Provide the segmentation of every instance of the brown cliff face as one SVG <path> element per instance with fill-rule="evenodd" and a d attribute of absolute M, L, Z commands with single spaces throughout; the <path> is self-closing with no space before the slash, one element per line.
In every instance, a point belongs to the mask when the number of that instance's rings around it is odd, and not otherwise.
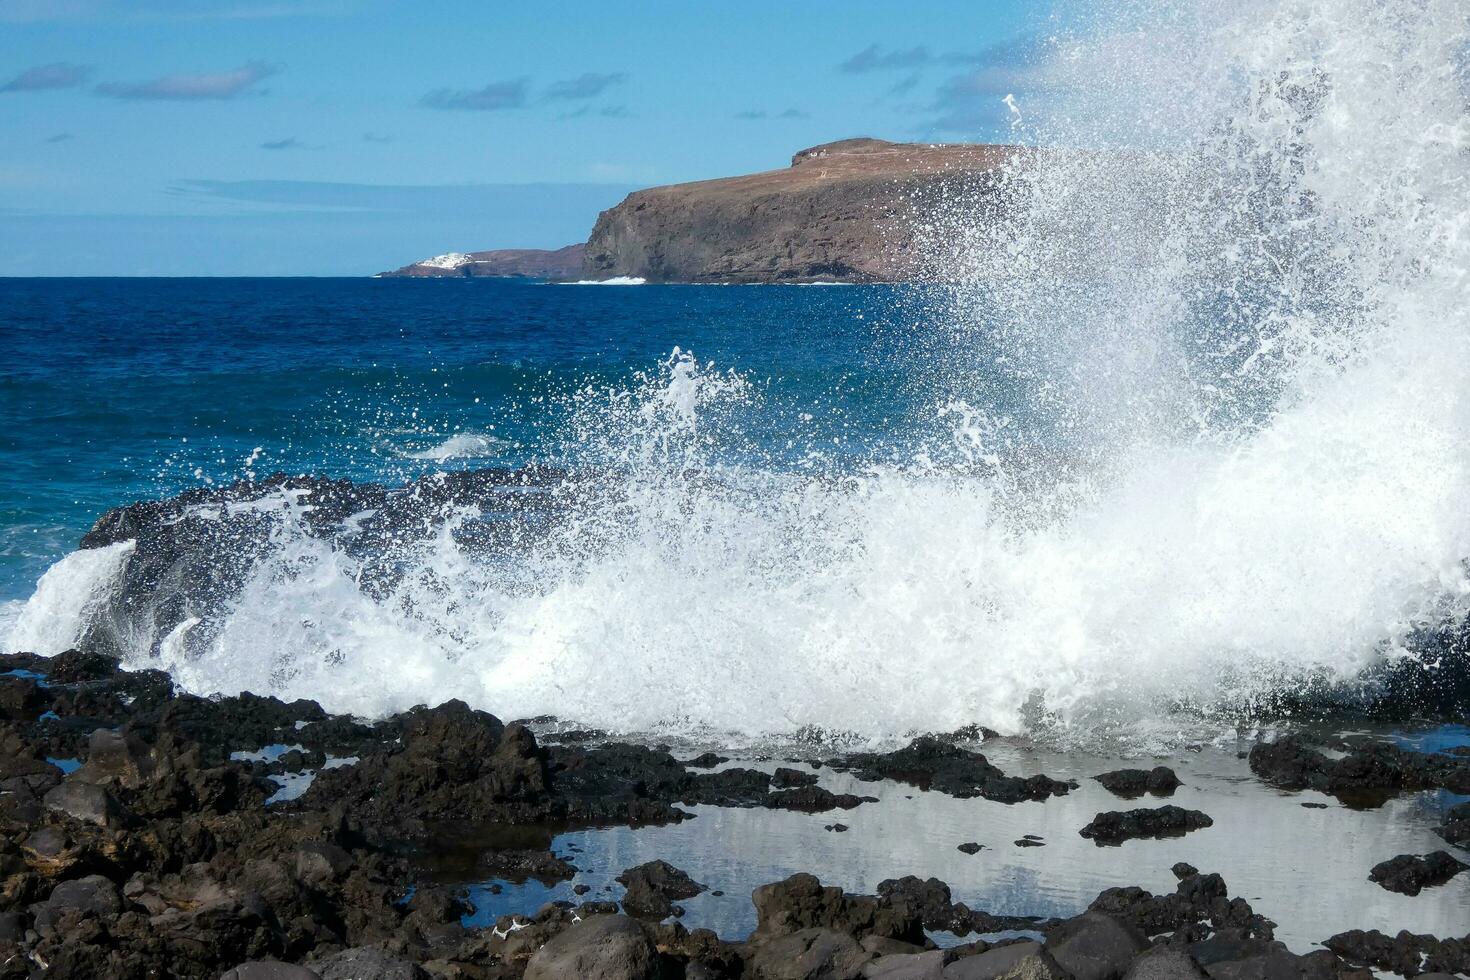
<path fill-rule="evenodd" d="M 381 273 L 379 277 L 517 277 L 555 279 L 577 278 L 581 273 L 584 245 L 579 243 L 555 250 L 525 249 L 508 249 L 441 255 L 388 272 Z"/>
<path fill-rule="evenodd" d="M 652 282 L 723 282 L 744 283 L 832 281 L 863 282 L 903 281 L 923 277 L 915 226 L 926 211 L 959 194 L 988 193 L 998 180 L 1000 168 L 1022 151 L 1016 147 L 954 144 L 899 144 L 870 139 L 851 139 L 810 148 L 794 155 L 790 168 L 744 176 L 664 186 L 638 191 L 600 215 L 587 244 L 582 273 L 583 278 L 639 277 Z"/>

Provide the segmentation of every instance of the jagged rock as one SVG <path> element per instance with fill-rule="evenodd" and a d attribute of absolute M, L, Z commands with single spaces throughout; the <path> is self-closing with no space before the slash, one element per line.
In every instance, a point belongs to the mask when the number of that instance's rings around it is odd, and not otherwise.
<path fill-rule="evenodd" d="M 1285 789 L 1313 789 L 1359 805 L 1377 805 L 1398 792 L 1443 788 L 1455 793 L 1470 794 L 1470 759 L 1409 751 L 1390 744 L 1378 742 L 1353 747 L 1343 758 L 1331 758 L 1309 745 L 1300 736 L 1290 735 L 1271 743 L 1259 743 L 1250 750 L 1249 759 L 1251 770 L 1264 781 Z"/>
<path fill-rule="evenodd" d="M 1165 766 L 1157 766 L 1151 770 L 1133 769 L 1122 769 L 1109 772 L 1094 777 L 1104 788 L 1115 795 L 1129 799 L 1138 797 L 1148 793 L 1161 796 L 1171 795 L 1182 784 L 1173 770 Z"/>
<path fill-rule="evenodd" d="M 889 779 L 961 798 L 981 797 L 1002 803 L 1016 803 L 1028 800 L 1044 800 L 1054 795 L 1063 795 L 1076 785 L 1040 775 L 1025 778 L 1009 776 L 988 762 L 984 755 L 967 750 L 945 739 L 926 735 L 914 740 L 905 748 L 889 753 L 862 753 L 829 762 L 831 768 L 852 770 L 858 779 L 868 781 Z"/>
<path fill-rule="evenodd" d="M 683 871 L 661 860 L 656 860 L 623 871 L 615 880 L 624 885 L 627 891 L 623 899 L 623 907 L 631 915 L 662 920 L 674 912 L 673 900 L 692 898 L 706 890 L 706 886 L 693 880 Z"/>
<path fill-rule="evenodd" d="M 867 980 L 944 980 L 945 954 L 941 949 L 917 953 L 884 955 L 864 965 L 860 975 Z"/>
<path fill-rule="evenodd" d="M 1221 934 L 1209 939 L 1193 943 L 1188 948 L 1188 952 L 1212 980 L 1350 980 L 1371 980 L 1371 976 L 1364 971 L 1354 971 L 1330 952 L 1323 950 L 1304 956 L 1295 955 L 1279 942 Z"/>
<path fill-rule="evenodd" d="M 45 902 L 32 906 L 31 911 L 36 929 L 45 934 L 62 914 L 69 911 L 77 911 L 94 915 L 109 915 L 121 910 L 121 901 L 116 888 L 110 880 L 100 875 L 91 875 L 87 877 L 60 882 L 56 885 Z"/>
<path fill-rule="evenodd" d="M 219 980 L 322 980 L 319 974 L 305 967 L 276 961 L 256 961 L 242 964 L 222 974 Z"/>
<path fill-rule="evenodd" d="M 156 767 L 147 745 L 134 734 L 106 729 L 94 730 L 88 740 L 86 761 L 69 779 L 105 786 L 113 785 L 136 790 L 151 777 Z"/>
<path fill-rule="evenodd" d="M 1436 851 L 1424 856 L 1410 855 L 1401 855 L 1375 865 L 1370 871 L 1369 880 L 1377 883 L 1386 890 L 1412 896 L 1418 895 L 1423 888 L 1444 884 L 1469 867 L 1445 851 Z"/>
<path fill-rule="evenodd" d="M 684 765 L 691 768 L 711 769 L 729 761 L 728 757 L 721 756 L 713 752 L 706 752 L 691 759 L 684 761 Z"/>
<path fill-rule="evenodd" d="M 881 897 L 845 895 L 839 887 L 823 887 L 815 875 L 800 873 L 781 881 L 757 887 L 752 894 L 758 921 L 755 935 L 763 937 L 786 935 L 806 929 L 823 929 L 839 931 L 859 939 L 871 935 L 922 945 L 924 940 L 921 914 L 905 901 L 893 901 Z"/>
<path fill-rule="evenodd" d="M 359 947 L 346 950 L 308 964 L 324 980 L 428 980 L 428 975 L 422 968 L 412 961 L 393 956 L 379 949 L 368 947 Z"/>
<path fill-rule="evenodd" d="M 1428 934 L 1413 934 L 1404 929 L 1392 938 L 1378 931 L 1350 930 L 1330 937 L 1322 943 L 1326 948 L 1349 962 L 1410 977 L 1425 973 L 1441 972 L 1470 975 L 1470 937 L 1441 939 Z"/>
<path fill-rule="evenodd" d="M 653 944 L 636 922 L 624 916 L 601 915 L 591 917 L 564 930 L 534 953 L 526 964 L 524 980 L 566 980 L 573 977 L 585 980 L 653 980 L 657 975 L 657 961 Z"/>
<path fill-rule="evenodd" d="M 817 775 L 812 772 L 807 772 L 779 766 L 774 772 L 771 778 L 772 785 L 779 789 L 789 789 L 816 785 L 818 781 Z"/>
<path fill-rule="evenodd" d="M 972 855 L 978 853 L 984 846 L 976 842 L 966 842 L 957 846 L 957 850 L 966 854 Z"/>
<path fill-rule="evenodd" d="M 1191 867 L 1176 865 L 1176 875 L 1182 875 L 1174 895 L 1158 896 L 1136 886 L 1106 889 L 1090 904 L 1089 911 L 1101 911 L 1127 921 L 1149 937 L 1172 932 L 1180 941 L 1204 938 L 1218 929 L 1230 929 L 1249 938 L 1272 939 L 1274 934 L 1274 923 L 1257 914 L 1243 898 L 1228 898 L 1228 889 L 1221 875 L 1195 873 Z"/>
<path fill-rule="evenodd" d="M 745 976 L 754 980 L 856 980 L 861 974 L 862 967 L 874 958 L 850 934 L 821 928 L 807 928 L 791 933 L 767 937 L 756 943 L 745 964 Z"/>
<path fill-rule="evenodd" d="M 1148 946 L 1148 940 L 1138 928 L 1119 918 L 1099 912 L 1087 912 L 1052 927 L 1046 934 L 1046 949 L 1060 966 L 1076 980 L 1117 980 L 1125 973 L 1136 956 Z"/>
<path fill-rule="evenodd" d="M 1022 942 L 1003 946 L 975 955 L 956 960 L 945 968 L 943 980 L 1068 980 L 1067 975 L 1039 943 Z"/>
<path fill-rule="evenodd" d="M 1159 808 L 1142 808 L 1126 811 L 1111 811 L 1100 813 L 1079 832 L 1081 836 L 1091 839 L 1100 846 L 1135 838 L 1150 837 L 1180 836 L 1190 831 L 1213 826 L 1212 818 L 1201 812 L 1169 805 Z"/>
<path fill-rule="evenodd" d="M 1144 952 L 1132 961 L 1122 980 L 1206 980 L 1207 975 L 1185 950 L 1171 946 L 1158 946 Z"/>
<path fill-rule="evenodd" d="M 74 819 L 104 827 L 118 827 L 126 822 L 127 814 L 113 796 L 103 787 L 69 779 L 47 792 L 42 800 L 46 808 L 66 815 Z"/>

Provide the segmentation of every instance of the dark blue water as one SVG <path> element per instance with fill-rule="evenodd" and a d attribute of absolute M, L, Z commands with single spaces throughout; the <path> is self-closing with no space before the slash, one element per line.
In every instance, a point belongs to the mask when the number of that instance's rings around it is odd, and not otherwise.
<path fill-rule="evenodd" d="M 934 341 L 933 319 L 923 292 L 902 287 L 575 287 L 516 281 L 326 279 L 0 280 L 0 588 L 0 601 L 27 597 L 37 579 L 109 507 L 209 483 L 284 470 L 400 482 L 432 469 L 554 461 L 564 454 L 565 395 L 584 384 L 627 385 L 637 372 L 654 372 L 677 346 L 747 378 L 759 398 L 739 425 L 743 451 L 760 452 L 764 465 L 801 465 L 818 445 L 825 460 L 866 460 L 892 449 L 900 419 L 933 413 L 915 350 Z"/>

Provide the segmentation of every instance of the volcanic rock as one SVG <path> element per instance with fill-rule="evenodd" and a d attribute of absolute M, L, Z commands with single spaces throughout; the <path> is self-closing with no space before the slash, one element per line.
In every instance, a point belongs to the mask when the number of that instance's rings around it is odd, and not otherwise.
<path fill-rule="evenodd" d="M 984 755 L 964 749 L 950 741 L 932 736 L 923 736 L 913 740 L 907 747 L 890 753 L 864 753 L 851 755 L 828 763 L 832 769 L 851 770 L 858 779 L 868 781 L 888 779 L 961 798 L 981 797 L 1003 803 L 1016 803 L 1028 800 L 1044 800 L 1054 795 L 1064 795 L 1076 785 L 1040 775 L 1025 778 L 1009 776 L 988 762 Z"/>
<path fill-rule="evenodd" d="M 824 887 L 813 874 L 799 873 L 782 881 L 757 887 L 752 894 L 758 921 L 755 935 L 762 937 L 788 935 L 807 929 L 835 930 L 860 939 L 869 935 L 922 945 L 924 937 L 921 913 L 906 901 L 893 901 L 884 897 L 846 895 L 838 887 Z"/>
<path fill-rule="evenodd" d="M 624 916 L 601 915 L 591 917 L 564 930 L 535 952 L 526 964 L 524 980 L 565 980 L 572 977 L 588 980 L 653 980 L 658 974 L 656 954 L 652 943 L 636 922 Z"/>
<path fill-rule="evenodd" d="M 1148 940 L 1139 929 L 1125 920 L 1099 912 L 1091 911 L 1053 926 L 1046 934 L 1046 949 L 1061 967 L 1076 980 L 1119 980 L 1139 953 L 1148 948 Z"/>
<path fill-rule="evenodd" d="M 1151 770 L 1133 769 L 1122 769 L 1104 773 L 1094 778 L 1112 794 L 1129 799 L 1138 797 L 1146 793 L 1162 796 L 1170 796 L 1182 784 L 1174 771 L 1167 766 L 1158 766 Z"/>
<path fill-rule="evenodd" d="M 1371 870 L 1369 879 L 1387 890 L 1411 896 L 1418 895 L 1423 888 L 1444 884 L 1469 867 L 1442 849 L 1424 856 L 1410 855 L 1401 855 L 1375 865 Z"/>
<path fill-rule="evenodd" d="M 1289 735 L 1271 743 L 1257 743 L 1249 753 L 1250 769 L 1264 781 L 1285 789 L 1313 789 L 1357 805 L 1376 806 L 1391 796 L 1401 792 L 1443 788 L 1455 793 L 1470 794 L 1470 758 L 1412 752 L 1390 744 L 1377 742 L 1353 747 L 1343 758 L 1332 758 L 1307 743 L 1299 736 Z"/>
<path fill-rule="evenodd" d="M 687 873 L 661 860 L 656 860 L 623 871 L 615 880 L 627 887 L 622 904 L 628 913 L 636 916 L 662 920 L 674 912 L 673 900 L 692 898 L 706 890 L 706 886 L 693 880 Z"/>
<path fill-rule="evenodd" d="M 1145 837 L 1181 836 L 1187 832 L 1212 826 L 1213 820 L 1202 812 L 1169 805 L 1155 809 L 1143 808 L 1126 811 L 1109 811 L 1100 813 L 1079 832 L 1081 836 L 1092 839 L 1100 846 L 1120 843 L 1124 840 Z"/>

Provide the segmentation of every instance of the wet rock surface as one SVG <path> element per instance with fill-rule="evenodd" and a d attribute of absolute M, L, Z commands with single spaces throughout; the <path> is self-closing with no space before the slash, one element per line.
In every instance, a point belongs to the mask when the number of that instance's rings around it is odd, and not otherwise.
<path fill-rule="evenodd" d="M 1249 753 L 1250 769 L 1262 780 L 1284 789 L 1311 789 L 1331 795 L 1350 805 L 1377 806 L 1401 792 L 1443 788 L 1457 794 L 1470 794 L 1470 759 L 1459 755 L 1419 753 L 1381 742 L 1353 745 L 1344 743 L 1327 747 L 1336 751 L 1333 756 L 1298 735 L 1289 735 L 1274 742 L 1257 743 Z"/>
<path fill-rule="evenodd" d="M 1182 783 L 1171 768 L 1158 765 L 1151 770 L 1135 769 L 1120 769 L 1095 776 L 1096 781 L 1113 794 L 1126 799 L 1138 798 L 1146 793 L 1161 796 L 1170 796 Z"/>
<path fill-rule="evenodd" d="M 851 771 L 859 780 L 872 781 L 886 779 L 961 798 L 979 797 L 1003 803 L 1044 800 L 1052 796 L 1064 795 L 1076 787 L 1075 783 L 1053 779 L 1044 775 L 1025 777 L 1009 776 L 990 763 L 983 754 L 969 750 L 946 738 L 934 736 L 925 736 L 915 739 L 903 749 L 885 754 L 859 753 L 828 762 L 828 766 L 839 771 Z"/>
<path fill-rule="evenodd" d="M 1080 835 L 1093 840 L 1099 845 L 1117 844 L 1130 839 L 1180 836 L 1191 831 L 1213 826 L 1213 820 L 1202 812 L 1170 805 L 1157 808 L 1142 808 L 1125 811 L 1109 811 L 1101 813 L 1079 831 Z"/>
<path fill-rule="evenodd" d="M 1436 851 L 1424 856 L 1412 855 L 1401 855 L 1374 866 L 1368 878 L 1387 890 L 1411 896 L 1418 895 L 1424 888 L 1443 884 L 1470 867 L 1445 851 Z"/>
<path fill-rule="evenodd" d="M 458 847 L 459 880 L 566 881 L 586 855 L 550 852 L 552 836 L 568 826 L 683 822 L 690 806 L 836 809 L 866 802 L 819 785 L 829 769 L 964 796 L 1040 802 L 1072 787 L 1044 776 L 1012 777 L 952 739 L 922 738 L 895 753 L 844 755 L 821 767 L 693 769 L 663 747 L 618 743 L 597 732 L 549 744 L 527 727 L 453 701 L 369 723 L 329 715 L 317 705 L 248 695 L 207 699 L 179 693 L 161 673 L 123 671 L 106 655 L 70 654 L 53 658 L 0 657 L 0 668 L 46 674 L 8 676 L 0 730 L 0 980 L 36 977 L 301 977 L 400 980 L 585 976 L 660 978 L 842 977 L 1133 980 L 1357 977 L 1362 966 L 1405 973 L 1465 971 L 1470 939 L 1344 932 L 1315 953 L 1300 957 L 1274 941 L 1273 924 L 1229 892 L 1222 878 L 1178 864 L 1176 892 L 1158 896 L 1137 887 L 1107 889 L 1081 915 L 1059 918 L 993 914 L 956 901 L 944 880 L 907 876 L 882 881 L 871 895 L 853 895 L 804 873 L 754 889 L 755 931 L 738 942 L 680 924 L 677 905 L 709 887 L 663 860 L 625 869 L 621 906 L 582 886 L 579 903 L 555 902 L 472 926 L 473 896 L 425 871 Z M 286 774 L 317 769 L 301 797 L 270 804 Z M 1119 815 L 1118 827 L 1158 831 L 1164 807 Z M 1442 830 L 1453 834 L 1466 814 L 1453 807 Z M 936 931 L 960 940 L 947 950 L 934 947 Z M 47 758 L 76 759 L 66 775 Z M 328 756 L 358 763 L 325 769 Z"/>

